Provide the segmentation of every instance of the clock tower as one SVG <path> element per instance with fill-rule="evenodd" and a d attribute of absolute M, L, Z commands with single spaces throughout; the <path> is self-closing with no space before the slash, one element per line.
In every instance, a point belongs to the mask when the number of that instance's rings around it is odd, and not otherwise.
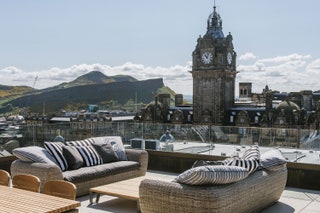
<path fill-rule="evenodd" d="M 194 123 L 206 123 L 223 124 L 226 120 L 226 110 L 234 106 L 236 69 L 236 53 L 233 46 L 231 32 L 225 37 L 222 28 L 222 20 L 220 16 L 216 11 L 216 7 L 214 5 L 213 11 L 209 16 L 207 22 L 207 30 L 206 34 L 198 38 L 196 47 L 192 54 L 193 60 L 192 71 L 191 71 L 193 79 L 193 103 Z"/>

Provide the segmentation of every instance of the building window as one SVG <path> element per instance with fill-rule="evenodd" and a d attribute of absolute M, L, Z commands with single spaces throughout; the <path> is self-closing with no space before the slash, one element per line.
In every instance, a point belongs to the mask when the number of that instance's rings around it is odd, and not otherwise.
<path fill-rule="evenodd" d="M 232 116 L 230 116 L 230 123 L 233 123 L 234 121 L 234 117 Z"/>

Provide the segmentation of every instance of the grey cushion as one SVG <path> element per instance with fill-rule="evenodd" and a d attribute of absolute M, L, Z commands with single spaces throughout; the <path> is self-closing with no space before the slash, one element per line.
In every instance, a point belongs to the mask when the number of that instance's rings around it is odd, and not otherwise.
<path fill-rule="evenodd" d="M 102 159 L 103 161 L 103 163 L 114 162 L 119 160 L 117 155 L 115 151 L 113 149 L 112 145 L 106 142 L 99 142 L 97 143 L 93 143 L 92 145 L 95 149 Z"/>
<path fill-rule="evenodd" d="M 73 183 L 80 182 L 88 180 L 92 180 L 94 178 L 98 178 L 130 171 L 135 170 L 139 167 L 139 163 L 138 162 L 130 161 L 120 161 L 116 162 L 111 163 L 98 165 L 90 167 L 82 167 L 76 170 L 70 170 L 63 172 L 63 176 L 65 180 L 73 182 Z"/>
<path fill-rule="evenodd" d="M 274 149 L 266 152 L 261 155 L 261 167 L 268 170 L 273 171 L 280 169 L 284 166 L 286 166 L 287 161 L 286 160 L 280 151 L 276 149 Z"/>
<path fill-rule="evenodd" d="M 68 165 L 68 169 L 72 170 L 80 168 L 84 165 L 83 159 L 82 157 L 75 147 L 69 146 L 63 146 L 62 148 L 62 152 L 67 161 Z"/>
<path fill-rule="evenodd" d="M 112 145 L 113 148 L 115 152 L 116 152 L 119 159 L 120 160 L 128 160 L 126 155 L 124 146 L 123 145 L 122 140 L 120 136 L 107 136 L 103 137 L 95 137 L 91 139 L 95 142 L 93 143 L 104 141 L 102 142 L 107 142 Z"/>
<path fill-rule="evenodd" d="M 45 149 L 41 147 L 35 146 L 29 146 L 27 147 L 22 147 L 16 148 L 12 150 L 13 155 L 17 157 L 19 159 L 23 161 L 30 162 L 46 163 L 51 164 L 56 164 L 56 161 L 50 153 Z"/>
<path fill-rule="evenodd" d="M 202 185 L 223 184 L 232 183 L 243 179 L 247 177 L 249 174 L 248 170 L 242 167 L 234 166 L 230 166 L 217 165 L 213 166 L 202 166 L 193 168 L 186 171 L 179 175 L 175 180 L 180 183 L 191 185 Z"/>

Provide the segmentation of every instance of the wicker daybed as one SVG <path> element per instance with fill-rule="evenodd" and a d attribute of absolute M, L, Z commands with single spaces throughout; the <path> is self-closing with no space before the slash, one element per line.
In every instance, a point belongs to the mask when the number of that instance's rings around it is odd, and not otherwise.
<path fill-rule="evenodd" d="M 224 213 L 228 212 L 232 213 L 236 212 L 239 213 L 258 212 L 278 201 L 285 187 L 287 178 L 287 168 L 285 167 L 277 171 L 258 170 L 248 177 L 238 182 L 224 185 L 204 186 L 195 186 L 187 185 L 175 182 L 170 182 L 148 179 L 142 180 L 140 187 L 140 205 L 141 211 L 150 213 L 155 212 L 178 212 L 191 213 L 195 212 L 199 213 L 218 212 Z"/>
<path fill-rule="evenodd" d="M 141 182 L 139 189 L 140 205 L 142 212 L 154 213 L 161 212 L 208 213 L 209 212 L 219 213 L 234 212 L 241 213 L 258 212 L 278 201 L 285 187 L 287 179 L 287 173 L 286 160 L 279 149 L 273 149 L 261 154 L 259 145 L 256 143 L 244 151 L 242 157 L 234 156 L 221 161 L 196 161 L 191 168 L 178 175 L 173 182 L 168 182 L 146 179 Z"/>

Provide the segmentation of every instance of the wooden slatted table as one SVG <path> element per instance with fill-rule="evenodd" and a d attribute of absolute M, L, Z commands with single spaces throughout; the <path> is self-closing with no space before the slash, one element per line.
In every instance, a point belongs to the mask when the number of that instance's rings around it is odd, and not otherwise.
<path fill-rule="evenodd" d="M 137 201 L 137 205 L 138 211 L 140 210 L 139 201 L 139 186 L 142 180 L 146 179 L 145 175 L 140 177 L 134 178 L 109 184 L 104 185 L 92 188 L 90 188 L 90 204 L 94 203 L 93 202 L 93 195 L 96 194 L 96 203 L 100 202 L 99 201 L 100 195 L 108 195 L 116 197 L 128 199 Z"/>
<path fill-rule="evenodd" d="M 81 205 L 81 203 L 77 201 L 52 196 L 40 193 L 33 192 L 25 190 L 4 186 L 0 186 L 0 212 L 3 213 L 58 213 L 70 210 L 75 209 Z"/>

